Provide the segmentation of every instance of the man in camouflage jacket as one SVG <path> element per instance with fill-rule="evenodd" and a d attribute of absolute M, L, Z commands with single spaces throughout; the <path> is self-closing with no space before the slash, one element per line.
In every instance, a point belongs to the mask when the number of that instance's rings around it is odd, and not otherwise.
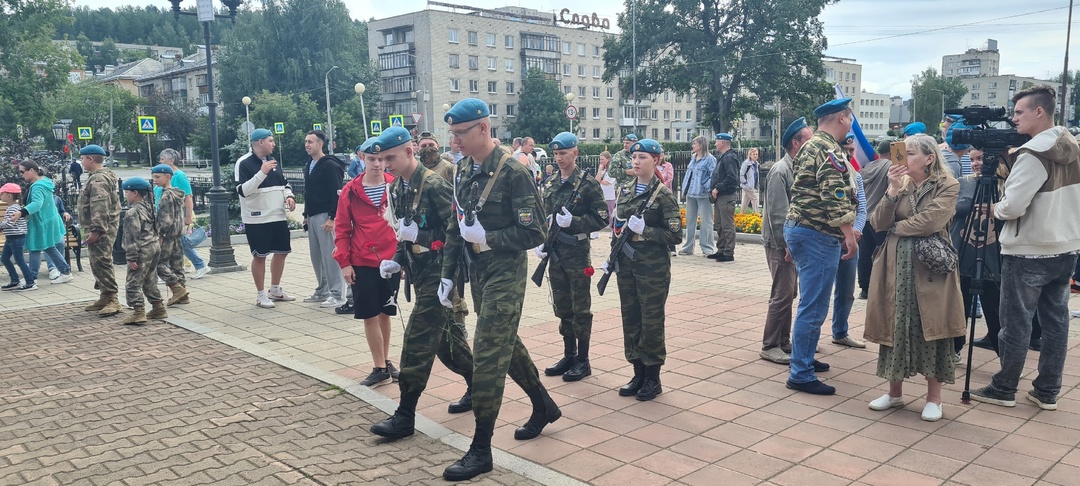
<path fill-rule="evenodd" d="M 171 186 L 172 168 L 165 164 L 159 164 L 151 169 L 154 184 L 162 188 L 161 199 L 155 202 L 157 206 L 157 231 L 161 241 L 161 248 L 157 266 L 157 274 L 170 288 L 173 294 L 167 305 L 185 304 L 189 302 L 188 292 L 186 288 L 183 264 L 183 251 L 180 238 L 183 231 L 185 218 L 184 197 L 183 191 Z"/>
<path fill-rule="evenodd" d="M 118 288 L 113 270 L 112 251 L 120 223 L 120 206 L 118 178 L 113 172 L 104 166 L 105 152 L 100 146 L 90 145 L 80 150 L 80 162 L 89 176 L 79 194 L 77 202 L 77 210 L 89 250 L 90 267 L 95 279 L 95 286 L 100 292 L 98 300 L 85 307 L 84 311 L 96 311 L 101 317 L 119 313 L 121 309 L 118 298 Z"/>

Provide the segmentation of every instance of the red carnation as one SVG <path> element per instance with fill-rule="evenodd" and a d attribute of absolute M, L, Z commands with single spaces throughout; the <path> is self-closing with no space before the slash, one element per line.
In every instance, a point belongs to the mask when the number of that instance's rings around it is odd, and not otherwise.
<path fill-rule="evenodd" d="M 371 241 L 370 241 L 363 243 L 362 247 L 374 253 L 377 253 L 375 243 Z"/>
<path fill-rule="evenodd" d="M 431 250 L 434 251 L 438 251 L 445 247 L 445 245 L 443 241 L 439 240 L 436 240 L 431 243 Z"/>
<path fill-rule="evenodd" d="M 593 267 L 589 266 L 584 268 L 583 273 L 588 277 L 590 277 L 594 275 L 595 271 Z"/>

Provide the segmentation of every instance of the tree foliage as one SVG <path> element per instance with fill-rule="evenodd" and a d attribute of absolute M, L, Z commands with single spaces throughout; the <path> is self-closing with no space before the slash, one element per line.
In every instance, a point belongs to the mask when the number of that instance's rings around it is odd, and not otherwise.
<path fill-rule="evenodd" d="M 187 55 L 195 51 L 195 45 L 204 43 L 203 28 L 196 17 L 185 15 L 176 20 L 166 1 L 164 6 L 133 6 L 129 5 L 112 8 L 91 9 L 84 6 L 71 9 L 70 16 L 74 21 L 57 28 L 55 39 L 76 39 L 80 36 L 84 36 L 91 41 L 101 42 L 109 39 L 117 43 L 154 45 L 184 48 Z M 220 21 L 211 24 L 211 34 L 214 39 L 220 39 L 221 33 L 232 28 L 232 22 Z M 194 11 L 193 2 L 186 2 L 190 5 L 185 10 Z"/>
<path fill-rule="evenodd" d="M 832 97 L 832 90 L 821 80 L 823 72 L 821 55 L 827 45 L 819 15 L 825 6 L 837 0 L 626 0 L 627 11 L 619 14 L 618 19 L 621 35 L 610 37 L 604 42 L 605 82 L 619 77 L 625 94 L 630 92 L 631 73 L 636 65 L 638 99 L 668 90 L 695 95 L 702 103 L 702 120 L 716 131 L 726 131 L 732 121 L 749 112 L 770 120 L 773 115 L 762 107 L 778 97 L 786 104 L 807 113 L 819 103 Z M 631 8 L 636 3 L 636 16 L 637 60 L 633 56 L 633 17 Z"/>
<path fill-rule="evenodd" d="M 196 130 L 200 122 L 206 122 L 199 114 L 199 106 L 184 99 L 175 98 L 161 94 L 155 94 L 146 100 L 143 111 L 144 115 L 156 116 L 159 134 L 170 140 L 172 147 L 181 150 L 190 143 L 192 135 Z"/>
<path fill-rule="evenodd" d="M 940 123 L 943 117 L 942 106 L 946 109 L 959 108 L 967 89 L 959 78 L 945 78 L 940 76 L 934 67 L 929 67 L 921 73 L 912 77 L 912 95 L 914 102 L 914 121 L 923 122 L 927 128 L 927 134 L 934 136 L 940 135 Z"/>
<path fill-rule="evenodd" d="M 250 108 L 250 119 L 256 128 L 273 129 L 275 122 L 284 123 L 285 133 L 273 135 L 277 146 L 274 155 L 282 165 L 298 166 L 309 161 L 303 146 L 305 134 L 312 129 L 313 123 L 321 123 L 325 115 L 307 93 L 296 96 L 264 91 L 253 96 Z M 229 160 L 236 160 L 247 151 L 247 139 L 241 133 L 230 147 Z M 227 131 L 231 128 L 239 128 L 245 117 L 241 116 L 233 124 L 222 124 L 221 131 Z"/>
<path fill-rule="evenodd" d="M 48 103 L 54 110 L 57 119 L 72 119 L 71 128 L 73 133 L 79 126 L 90 126 L 93 130 L 93 139 L 82 143 L 93 143 L 106 147 L 109 141 L 110 101 L 113 109 L 113 126 L 115 130 L 112 139 L 114 144 L 138 151 L 140 146 L 138 135 L 136 118 L 139 105 L 143 104 L 144 100 L 119 87 L 89 81 L 75 84 L 67 84 L 58 92 L 48 99 Z M 45 138 L 52 139 L 51 132 Z"/>
<path fill-rule="evenodd" d="M 569 122 L 565 116 L 566 101 L 557 81 L 548 78 L 542 70 L 534 69 L 529 71 L 522 84 L 519 103 L 519 110 L 516 117 L 509 125 L 509 129 L 514 137 L 532 136 L 538 144 L 545 143 L 561 132 L 569 129 Z"/>

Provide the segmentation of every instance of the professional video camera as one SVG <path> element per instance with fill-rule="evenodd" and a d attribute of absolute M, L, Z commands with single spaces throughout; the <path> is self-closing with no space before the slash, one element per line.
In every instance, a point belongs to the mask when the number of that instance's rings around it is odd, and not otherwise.
<path fill-rule="evenodd" d="M 1008 148 L 1021 146 L 1032 138 L 1027 135 L 1018 134 L 1004 107 L 989 107 L 978 105 L 972 105 L 959 109 L 945 110 L 946 115 L 959 115 L 963 117 L 963 123 L 971 128 L 955 129 L 952 134 L 952 144 L 969 144 L 984 152 L 984 163 L 982 171 L 984 175 L 994 174 L 997 170 L 999 156 L 1004 155 Z M 1004 122 L 1009 128 L 995 128 L 990 124 Z"/>

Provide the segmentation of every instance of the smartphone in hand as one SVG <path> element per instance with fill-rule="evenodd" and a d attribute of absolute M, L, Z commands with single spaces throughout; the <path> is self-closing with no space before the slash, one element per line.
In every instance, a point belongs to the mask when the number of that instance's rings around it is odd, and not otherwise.
<path fill-rule="evenodd" d="M 906 158 L 906 143 L 903 141 L 895 141 L 890 143 L 890 153 L 891 161 L 893 166 L 906 166 L 907 163 Z"/>

